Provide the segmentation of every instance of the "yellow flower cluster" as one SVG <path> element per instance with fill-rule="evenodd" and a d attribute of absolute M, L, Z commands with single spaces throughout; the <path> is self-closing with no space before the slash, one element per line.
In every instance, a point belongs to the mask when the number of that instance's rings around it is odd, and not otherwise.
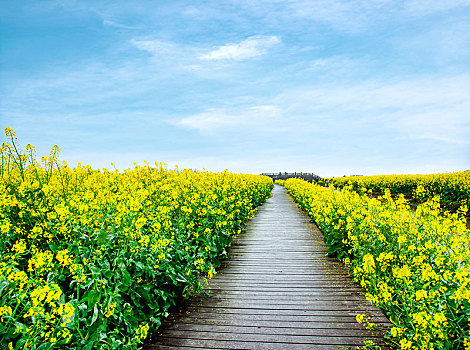
<path fill-rule="evenodd" d="M 375 198 L 360 194 L 345 186 L 339 192 L 333 187 L 325 188 L 297 179 L 286 180 L 285 186 L 298 204 L 308 213 L 321 229 L 330 252 L 343 260 L 350 269 L 356 281 L 367 290 L 366 298 L 383 309 L 394 325 L 389 332 L 392 344 L 402 349 L 470 349 L 470 232 L 466 227 L 466 221 L 456 213 L 441 212 L 438 200 L 431 200 L 420 205 L 413 211 L 402 196 L 392 200 L 389 190 L 385 190 L 385 195 Z M 363 317 L 358 314 L 357 321 L 362 323 Z"/>
<path fill-rule="evenodd" d="M 35 349 L 44 344 L 45 348 L 106 348 L 137 349 L 136 337 L 142 342 L 150 329 L 156 329 L 178 299 L 202 288 L 203 280 L 214 275 L 221 259 L 226 256 L 225 248 L 241 231 L 246 221 L 253 217 L 257 207 L 269 197 L 273 186 L 270 177 L 181 170 L 168 170 L 165 164 L 138 166 L 121 172 L 107 169 L 96 170 L 79 164 L 75 169 L 58 160 L 59 148 L 54 145 L 49 156 L 36 161 L 34 147 L 27 144 L 25 153 L 20 153 L 14 130 L 8 127 L 5 131 L 8 141 L 2 144 L 0 158 L 0 336 L 3 344 L 11 344 L 15 348 Z"/>
<path fill-rule="evenodd" d="M 104 313 L 104 317 L 108 318 L 114 314 L 117 303 L 118 302 L 114 302 L 116 301 L 110 303 L 107 309 Z"/>
<path fill-rule="evenodd" d="M 4 316 L 11 316 L 13 311 L 12 312 L 12 308 L 9 306 L 3 306 L 1 307 L 0 308 L 0 322 L 4 322 L 3 321 Z"/>
<path fill-rule="evenodd" d="M 147 323 L 142 325 L 141 325 L 136 329 L 135 334 L 136 334 L 134 338 L 138 343 L 142 343 L 144 339 L 146 339 L 149 329 L 149 324 Z"/>
<path fill-rule="evenodd" d="M 426 201 L 438 196 L 443 204 L 456 206 L 463 205 L 470 207 L 470 171 L 462 171 L 460 172 L 423 175 L 390 175 L 362 176 L 344 177 L 329 179 L 332 184 L 337 188 L 341 188 L 347 186 L 352 186 L 354 190 L 361 192 L 369 190 L 375 193 L 384 194 L 388 188 L 392 195 L 403 194 L 408 198 L 413 198 L 420 202 Z"/>
<path fill-rule="evenodd" d="M 68 249 L 63 249 L 65 250 L 58 251 L 56 255 L 56 258 L 62 266 L 66 267 L 72 264 L 72 258 L 69 254 L 69 253 Z"/>
<path fill-rule="evenodd" d="M 62 318 L 62 325 L 64 328 L 67 324 L 72 323 L 72 318 L 74 314 L 75 310 L 75 308 L 69 303 L 65 303 L 67 304 L 61 304 L 57 311 L 58 313 Z"/>

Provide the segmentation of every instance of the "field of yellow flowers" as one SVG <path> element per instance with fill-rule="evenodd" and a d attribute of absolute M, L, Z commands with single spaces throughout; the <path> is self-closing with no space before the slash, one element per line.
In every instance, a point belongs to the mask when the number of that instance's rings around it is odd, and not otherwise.
<path fill-rule="evenodd" d="M 441 204 L 453 208 L 457 208 L 462 205 L 466 205 L 470 208 L 470 171 L 461 171 L 461 172 L 421 175 L 388 175 L 366 176 L 359 176 L 345 177 L 329 179 L 332 184 L 337 188 L 342 188 L 346 186 L 351 186 L 354 190 L 359 191 L 370 190 L 376 193 L 384 194 L 386 189 L 390 190 L 392 195 L 403 194 L 408 198 L 413 198 L 419 202 L 423 202 L 439 196 Z"/>
<path fill-rule="evenodd" d="M 349 267 L 354 279 L 367 290 L 366 298 L 381 308 L 394 324 L 388 335 L 389 341 L 399 349 L 470 349 L 470 232 L 466 227 L 463 214 L 468 209 L 464 207 L 455 213 L 440 213 L 438 200 L 431 200 L 419 205 L 415 212 L 410 209 L 403 195 L 394 200 L 387 189 L 380 198 L 370 198 L 365 194 L 360 194 L 347 187 L 337 191 L 334 187 L 326 188 L 298 179 L 289 179 L 284 184 L 289 193 L 317 224 L 324 234 L 324 239 L 329 248 L 329 253 L 337 256 Z M 357 315 L 358 322 L 368 323 L 362 315 Z"/>
<path fill-rule="evenodd" d="M 1 151 L 0 186 L 0 349 L 136 349 L 150 331 L 155 330 L 172 305 L 200 289 L 204 278 L 211 278 L 225 253 L 225 248 L 254 214 L 256 207 L 270 197 L 273 182 L 269 177 L 220 173 L 165 170 L 162 164 L 141 166 L 126 171 L 94 170 L 87 166 L 72 168 L 58 161 L 59 148 L 54 145 L 49 156 L 36 161 L 34 147 L 28 144 L 24 153 L 20 152 L 14 131 L 6 128 L 7 142 L 3 143 Z"/>

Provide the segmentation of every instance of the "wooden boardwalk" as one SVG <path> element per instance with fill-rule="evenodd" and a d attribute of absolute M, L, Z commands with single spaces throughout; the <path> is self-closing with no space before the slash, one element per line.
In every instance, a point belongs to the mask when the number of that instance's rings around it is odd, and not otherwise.
<path fill-rule="evenodd" d="M 356 314 L 364 314 L 377 324 L 389 327 L 388 321 L 381 311 L 369 304 L 361 294 L 362 288 L 354 284 L 345 267 L 336 260 L 325 256 L 327 251 L 321 232 L 295 204 L 283 188 L 276 184 L 273 196 L 259 210 L 244 232 L 233 243 L 229 251 L 229 257 L 219 269 L 219 273 L 210 281 L 210 296 L 201 295 L 192 297 L 182 310 L 171 315 L 161 328 L 159 335 L 146 346 L 146 350 L 182 348 L 189 349 L 334 349 L 358 346 L 368 339 L 382 345 L 383 341 L 380 334 L 370 332 L 355 321 Z"/>

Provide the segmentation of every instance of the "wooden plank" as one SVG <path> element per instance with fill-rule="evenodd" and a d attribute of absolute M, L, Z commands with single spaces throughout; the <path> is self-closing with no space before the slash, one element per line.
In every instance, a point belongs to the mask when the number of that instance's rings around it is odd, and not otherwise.
<path fill-rule="evenodd" d="M 324 284 L 328 282 L 344 282 L 348 283 L 351 282 L 350 276 L 338 274 L 327 275 L 316 273 L 292 273 L 286 272 L 286 274 L 280 273 L 276 273 L 236 272 L 224 273 L 219 275 L 219 277 L 214 284 L 223 281 L 246 280 L 269 281 L 276 284 L 280 280 L 284 282 L 288 281 L 290 282 L 296 280 L 310 282 L 320 282 Z"/>
<path fill-rule="evenodd" d="M 187 339 L 195 334 L 198 340 L 237 341 L 264 343 L 305 344 L 317 344 L 357 345 L 361 345 L 365 339 L 372 340 L 377 344 L 383 345 L 383 340 L 378 335 L 366 330 L 348 329 L 335 329 L 335 334 L 334 339 L 331 339 L 331 328 L 295 328 L 287 329 L 288 335 L 286 335 L 286 328 L 281 327 L 277 328 L 259 327 L 209 325 L 189 324 L 176 324 L 162 329 L 167 337 Z"/>
<path fill-rule="evenodd" d="M 231 302 L 233 301 L 226 302 L 218 301 L 217 305 L 191 304 L 189 306 L 197 308 L 198 312 L 203 312 L 202 308 L 212 309 L 216 312 L 231 312 L 234 310 L 240 313 L 244 312 L 249 313 L 262 313 L 269 314 L 271 310 L 278 314 L 286 313 L 305 314 L 312 314 L 327 313 L 334 314 L 346 312 L 346 313 L 351 314 L 363 313 L 368 311 L 369 305 L 363 304 L 358 304 L 358 302 L 354 301 L 333 304 L 329 302 L 322 302 L 315 304 L 310 303 L 294 304 L 272 304 L 266 305 L 266 302 L 257 303 L 247 302 Z"/>
<path fill-rule="evenodd" d="M 244 298 L 253 301 L 260 301 L 266 303 L 266 300 L 269 300 L 271 304 L 291 303 L 294 304 L 299 302 L 312 301 L 310 302 L 341 301 L 345 301 L 364 302 L 363 297 L 356 294 L 352 294 L 340 296 L 336 295 L 329 295 L 319 294 L 315 296 L 309 295 L 290 295 L 282 294 L 274 298 L 262 294 L 260 295 L 251 296 Z M 207 295 L 198 295 L 191 298 L 191 302 L 209 302 L 211 303 L 229 300 L 242 300 L 239 294 L 232 295 L 228 294 L 216 293 L 218 294 Z"/>
<path fill-rule="evenodd" d="M 362 346 L 365 340 L 372 340 L 375 342 L 379 342 L 378 338 L 357 332 L 358 337 L 350 336 L 343 337 L 339 336 L 318 336 L 302 335 L 280 334 L 248 334 L 226 333 L 207 332 L 199 331 L 195 332 L 191 331 L 182 331 L 169 329 L 164 331 L 165 338 L 175 338 L 205 340 L 229 341 L 236 342 L 245 341 L 260 343 L 273 343 L 296 344 L 325 345 Z"/>
<path fill-rule="evenodd" d="M 313 320 L 309 320 L 309 321 L 290 318 L 285 320 L 259 319 L 254 320 L 249 317 L 220 317 L 219 313 L 211 317 L 206 314 L 203 318 L 193 314 L 185 315 L 175 314 L 177 315 L 172 315 L 166 320 L 165 325 L 191 324 L 210 325 L 241 326 L 271 328 L 290 328 L 301 329 L 306 328 L 311 329 L 316 328 L 325 329 L 358 329 L 363 330 L 364 326 L 358 323 L 350 317 L 341 318 L 335 317 L 317 317 Z M 381 328 L 386 328 L 388 324 L 386 323 L 377 322 L 377 325 Z"/>
<path fill-rule="evenodd" d="M 219 299 L 195 298 L 187 304 L 191 306 L 197 306 L 201 305 L 205 307 L 228 308 L 253 308 L 274 309 L 309 310 L 335 310 L 363 308 L 368 308 L 371 306 L 364 300 L 357 299 L 353 300 L 317 300 L 302 298 L 304 299 L 290 300 L 272 300 L 272 302 L 266 302 L 266 299 L 259 299 L 255 300 L 251 299 L 246 300 L 234 299 Z"/>
<path fill-rule="evenodd" d="M 281 275 L 288 278 L 289 274 L 296 275 L 325 276 L 327 277 L 336 276 L 346 277 L 347 279 L 351 279 L 349 272 L 340 270 L 330 271 L 324 266 L 316 266 L 312 264 L 309 268 L 296 267 L 284 268 L 280 263 L 279 265 L 265 266 L 244 266 L 242 265 L 226 267 L 221 267 L 221 270 L 214 275 L 221 276 L 233 274 L 271 275 Z"/>
<path fill-rule="evenodd" d="M 237 268 L 238 269 L 232 268 L 232 269 L 225 271 L 216 275 L 221 276 L 225 276 L 236 279 L 238 274 L 240 277 L 246 276 L 253 276 L 258 278 L 260 277 L 267 276 L 271 278 L 276 278 L 283 277 L 281 278 L 292 277 L 303 277 L 307 276 L 311 277 L 315 279 L 326 278 L 330 279 L 333 278 L 337 278 L 351 280 L 351 276 L 349 274 L 339 271 L 330 274 L 324 269 L 317 269 L 313 268 L 300 270 L 301 269 L 292 269 L 272 268 L 271 270 L 267 269 L 255 268 L 251 269 L 248 271 Z"/>
<path fill-rule="evenodd" d="M 230 255 L 230 259 L 232 259 L 234 263 L 241 262 L 249 262 L 257 264 L 262 263 L 269 264 L 274 264 L 293 263 L 298 262 L 303 263 L 307 263 L 314 262 L 312 263 L 322 264 L 323 266 L 327 266 L 325 261 L 325 257 L 321 255 L 317 257 L 313 256 L 296 256 L 292 257 L 278 256 L 270 261 L 258 255 L 254 254 L 250 256 L 246 254 L 242 255 Z M 339 262 L 335 262 L 339 268 Z M 268 258 L 270 259 L 273 257 L 271 256 Z"/>
<path fill-rule="evenodd" d="M 167 332 L 168 330 L 186 332 L 207 332 L 222 333 L 245 334 L 250 334 L 279 335 L 284 336 L 288 331 L 289 335 L 307 337 L 315 337 L 319 336 L 323 337 L 331 335 L 331 329 L 325 323 L 323 328 L 317 327 L 264 327 L 248 325 L 249 326 L 233 325 L 223 325 L 214 323 L 210 324 L 188 323 L 181 322 L 169 324 L 162 328 L 161 331 Z M 375 332 L 369 331 L 363 328 L 358 333 L 358 328 L 341 327 L 335 329 L 335 337 L 362 337 L 366 336 L 370 338 L 381 338 Z"/>
<path fill-rule="evenodd" d="M 323 276 L 317 280 L 307 276 L 287 276 L 284 278 L 278 276 L 262 275 L 258 276 L 244 275 L 238 275 L 236 280 L 230 276 L 222 276 L 210 285 L 208 286 L 233 285 L 245 285 L 257 283 L 259 285 L 265 285 L 273 287 L 275 286 L 282 287 L 290 287 L 303 286 L 323 288 L 334 286 L 356 286 L 350 279 L 335 277 L 328 279 Z"/>
<path fill-rule="evenodd" d="M 185 347 L 201 349 L 217 349 L 221 350 L 226 349 L 234 349 L 251 350 L 255 349 L 260 350 L 320 350 L 345 349 L 341 345 L 333 346 L 330 344 L 326 345 L 322 344 L 299 344 L 277 343 L 269 342 L 265 343 L 245 341 L 227 341 L 205 340 L 188 338 L 188 339 L 166 337 L 160 339 L 158 344 L 147 347 L 148 350 L 153 350 L 160 349 L 160 345 L 167 349 L 187 349 Z"/>
<path fill-rule="evenodd" d="M 308 310 L 302 309 L 284 309 L 270 308 L 266 304 L 264 308 L 248 307 L 245 308 L 241 307 L 218 307 L 215 305 L 204 305 L 195 307 L 190 305 L 187 309 L 187 312 L 196 312 L 202 315 L 205 313 L 232 314 L 257 315 L 277 315 L 300 316 L 351 316 L 353 321 L 358 313 L 364 314 L 368 317 L 373 317 L 384 322 L 388 319 L 377 311 L 372 311 L 366 306 L 362 307 L 358 306 L 353 310 L 348 310 L 335 308 L 334 306 Z"/>
<path fill-rule="evenodd" d="M 264 291 L 266 290 L 259 291 L 233 290 L 217 289 L 219 290 L 206 291 L 210 294 L 201 294 L 193 298 L 210 297 L 230 298 L 257 299 L 265 299 L 272 300 L 282 298 L 287 298 L 289 299 L 299 297 L 304 297 L 321 300 L 334 300 L 343 298 L 347 300 L 351 298 L 356 298 L 360 300 L 364 300 L 363 296 L 352 291 L 334 290 L 327 293 L 323 291 L 314 290 L 298 291 L 297 292 L 290 290 L 286 295 L 285 291 Z"/>
<path fill-rule="evenodd" d="M 213 286 L 205 290 L 215 293 L 220 290 L 233 291 L 260 292 L 266 291 L 266 293 L 279 292 L 290 294 L 290 293 L 294 294 L 303 292 L 307 293 L 311 291 L 319 293 L 328 293 L 337 291 L 346 292 L 354 292 L 359 293 L 363 290 L 356 286 L 344 286 L 340 288 L 335 286 L 327 287 L 320 287 L 316 288 L 308 287 L 303 288 L 301 287 L 295 287 L 289 288 L 289 286 L 280 287 L 272 286 L 270 287 L 265 285 L 261 286 L 242 286 L 238 285 L 232 286 L 224 285 L 226 286 L 221 285 L 219 286 Z"/>
<path fill-rule="evenodd" d="M 355 290 L 360 291 L 361 289 L 355 286 L 353 282 L 329 281 L 307 281 L 295 283 L 280 283 L 269 281 L 257 281 L 256 286 L 251 280 L 243 280 L 241 279 L 236 281 L 222 280 L 215 282 L 210 285 L 213 287 L 241 287 L 249 289 L 256 288 L 279 289 L 283 289 L 287 290 L 292 289 L 307 289 L 314 288 L 321 289 L 326 291 L 330 288 L 337 288 L 348 287 Z"/>
<path fill-rule="evenodd" d="M 337 314 L 329 315 L 319 314 L 315 315 L 279 314 L 274 313 L 266 314 L 229 313 L 225 314 L 217 312 L 213 312 L 208 311 L 199 313 L 195 312 L 175 314 L 168 318 L 167 322 L 173 322 L 186 319 L 186 318 L 205 319 L 232 320 L 235 322 L 242 322 L 242 324 L 247 325 L 261 321 L 272 322 L 287 322 L 300 327 L 305 323 L 310 325 L 314 323 L 319 324 L 350 323 L 354 323 L 359 325 L 356 321 L 354 315 Z M 385 318 L 372 317 L 371 321 L 385 326 L 389 326 L 389 321 Z"/>

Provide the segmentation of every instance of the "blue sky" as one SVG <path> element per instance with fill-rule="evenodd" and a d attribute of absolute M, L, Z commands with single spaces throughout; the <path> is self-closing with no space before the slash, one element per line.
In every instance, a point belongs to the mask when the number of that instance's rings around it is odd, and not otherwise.
<path fill-rule="evenodd" d="M 22 144 L 34 144 L 42 156 L 56 143 L 61 149 L 61 158 L 73 166 L 80 162 L 97 167 L 109 167 L 112 161 L 120 170 L 132 166 L 133 162 L 167 162 L 169 166 L 250 173 L 289 171 L 313 172 L 321 176 L 340 176 L 350 174 L 432 173 L 470 169 L 470 0 L 431 1 L 427 0 L 394 1 L 388 0 L 313 0 L 91 1 L 83 0 L 25 1 L 3 0 L 0 5 L 0 119 L 2 127 L 14 127 Z"/>

